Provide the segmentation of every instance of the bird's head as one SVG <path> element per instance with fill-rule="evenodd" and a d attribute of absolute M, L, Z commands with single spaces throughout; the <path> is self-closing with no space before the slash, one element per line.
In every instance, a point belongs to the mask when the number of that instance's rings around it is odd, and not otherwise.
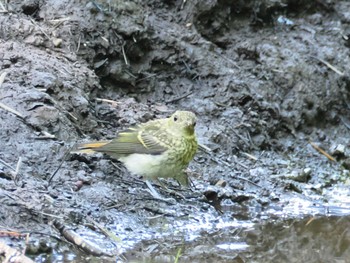
<path fill-rule="evenodd" d="M 182 135 L 192 136 L 194 134 L 194 130 L 196 123 L 196 117 L 194 113 L 187 111 L 177 111 L 171 115 L 168 119 L 168 123 L 169 127 L 173 132 L 178 133 Z"/>

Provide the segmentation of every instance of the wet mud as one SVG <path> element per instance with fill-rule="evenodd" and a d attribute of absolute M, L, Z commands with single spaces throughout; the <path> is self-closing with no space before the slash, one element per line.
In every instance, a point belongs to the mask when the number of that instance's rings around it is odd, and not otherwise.
<path fill-rule="evenodd" d="M 349 257 L 348 240 L 350 145 L 349 67 L 350 5 L 347 1 L 296 1 L 291 0 L 269 1 L 64 1 L 0 1 L 0 252 L 4 243 L 20 251 L 35 262 L 312 262 L 346 262 Z M 199 142 L 209 149 L 198 151 L 188 170 L 192 183 L 191 189 L 180 189 L 176 181 L 163 181 L 171 191 L 155 185 L 164 200 L 153 198 L 142 179 L 129 173 L 118 161 L 100 154 L 86 155 L 71 153 L 76 143 L 113 138 L 117 132 L 141 122 L 168 116 L 178 109 L 194 111 L 198 118 L 196 130 Z"/>

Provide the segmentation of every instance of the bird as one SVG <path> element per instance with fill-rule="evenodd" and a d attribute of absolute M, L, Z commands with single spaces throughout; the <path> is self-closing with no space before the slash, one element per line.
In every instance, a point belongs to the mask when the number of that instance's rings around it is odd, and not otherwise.
<path fill-rule="evenodd" d="M 115 139 L 108 141 L 98 141 L 85 143 L 78 145 L 77 152 L 86 153 L 100 152 L 109 155 L 123 163 L 126 168 L 132 173 L 142 176 L 144 179 L 153 181 L 159 178 L 175 178 L 181 185 L 188 186 L 189 182 L 188 176 L 184 171 L 194 157 L 197 150 L 198 146 L 195 130 L 196 122 L 196 116 L 193 112 L 178 110 L 167 118 L 152 120 L 129 128 L 118 133 Z"/>

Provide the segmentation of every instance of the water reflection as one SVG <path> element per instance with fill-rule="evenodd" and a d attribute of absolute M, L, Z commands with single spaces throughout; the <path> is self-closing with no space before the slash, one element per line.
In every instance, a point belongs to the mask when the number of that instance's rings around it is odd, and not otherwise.
<path fill-rule="evenodd" d="M 287 262 L 350 262 L 350 216 L 339 217 L 335 216 L 331 216 L 309 217 L 311 216 L 300 219 L 291 219 L 285 220 L 267 221 L 256 224 L 252 227 L 240 229 L 239 227 L 227 228 L 223 228 L 213 233 L 202 233 L 202 236 L 195 241 L 190 243 L 184 243 L 178 246 L 177 249 L 182 248 L 181 262 Z M 158 255 L 151 257 L 154 262 L 158 262 L 159 256 L 173 258 L 172 256 L 176 255 L 176 248 L 169 251 L 164 251 Z M 135 257 L 139 260 L 145 260 L 141 253 Z M 168 244 L 163 239 L 163 244 Z M 150 260 L 149 256 L 146 260 Z"/>
<path fill-rule="evenodd" d="M 234 243 L 227 243 L 219 244 L 216 246 L 220 249 L 227 250 L 244 250 L 248 248 L 250 246 L 244 242 L 236 242 Z"/>
<path fill-rule="evenodd" d="M 245 232 L 241 237 L 249 246 L 249 252 L 244 253 L 245 258 L 259 262 L 349 262 L 350 258 L 350 216 L 338 217 L 334 216 L 328 217 L 309 217 L 302 219 L 287 220 L 279 222 L 268 222 L 258 225 L 253 229 Z"/>

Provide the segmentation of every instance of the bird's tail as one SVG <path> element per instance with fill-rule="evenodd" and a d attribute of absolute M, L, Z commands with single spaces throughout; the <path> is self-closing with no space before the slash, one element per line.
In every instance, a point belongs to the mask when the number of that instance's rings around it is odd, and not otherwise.
<path fill-rule="evenodd" d="M 98 152 L 99 149 L 110 142 L 111 141 L 95 141 L 97 142 L 93 142 L 81 144 L 77 145 L 76 149 L 71 152 L 75 153 L 89 153 Z"/>

